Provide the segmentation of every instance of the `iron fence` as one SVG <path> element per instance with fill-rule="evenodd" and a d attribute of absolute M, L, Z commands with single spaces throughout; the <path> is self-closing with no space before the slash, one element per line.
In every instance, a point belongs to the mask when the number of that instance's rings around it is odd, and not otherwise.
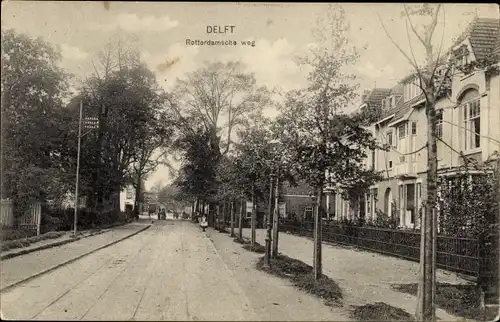
<path fill-rule="evenodd" d="M 370 227 L 362 227 L 325 222 L 323 224 L 323 241 L 347 245 L 351 245 L 371 251 L 419 262 L 420 258 L 420 233 L 402 230 Z M 448 236 L 438 236 L 436 243 L 437 247 L 436 259 L 438 267 L 444 269 L 477 277 L 479 273 L 480 257 L 479 241 L 476 239 L 460 238 L 456 238 Z M 305 222 L 295 223 L 285 222 L 281 224 L 281 231 L 308 237 L 313 237 L 314 222 Z"/>

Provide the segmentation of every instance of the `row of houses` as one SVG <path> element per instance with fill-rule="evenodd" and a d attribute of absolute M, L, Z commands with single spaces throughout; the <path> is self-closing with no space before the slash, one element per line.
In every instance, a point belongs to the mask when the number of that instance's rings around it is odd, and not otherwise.
<path fill-rule="evenodd" d="M 373 186 L 356 208 L 332 189 L 325 193 L 323 202 L 326 218 L 335 219 L 361 217 L 368 219 L 375 219 L 379 211 L 396 218 L 402 228 L 418 228 L 418 212 L 426 195 L 427 169 L 427 119 L 425 111 L 425 98 L 418 85 L 419 78 L 412 74 L 403 79 L 392 88 L 376 88 L 364 91 L 360 108 L 382 111 L 376 121 L 369 128 L 378 141 L 388 147 L 388 151 L 378 150 L 368 151 L 365 166 L 383 172 L 384 179 Z M 455 54 L 452 63 L 451 94 L 439 98 L 436 107 L 438 120 L 437 133 L 438 175 L 453 175 L 464 163 L 464 156 L 481 164 L 489 163 L 500 149 L 500 75 L 483 70 L 459 71 L 461 65 L 496 57 L 496 64 L 500 55 L 500 23 L 498 19 L 475 18 L 451 49 Z M 296 215 L 307 220 L 312 218 L 312 203 L 306 186 L 300 187 L 284 187 L 283 198 L 287 205 L 287 216 Z"/>

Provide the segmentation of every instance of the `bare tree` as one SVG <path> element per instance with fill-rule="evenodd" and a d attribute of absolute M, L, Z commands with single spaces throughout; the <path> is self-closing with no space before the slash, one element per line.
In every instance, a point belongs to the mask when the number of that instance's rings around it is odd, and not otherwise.
<path fill-rule="evenodd" d="M 243 71 L 244 67 L 241 63 L 235 62 L 223 63 L 217 62 L 215 63 L 208 63 L 202 68 L 187 75 L 186 79 L 179 79 L 170 102 L 177 112 L 178 116 L 189 126 L 190 121 L 203 125 L 210 136 L 210 146 L 220 155 L 225 155 L 230 149 L 235 128 L 244 123 L 246 118 L 251 114 L 259 113 L 265 105 L 269 103 L 269 91 L 264 87 L 258 87 L 254 75 Z"/>

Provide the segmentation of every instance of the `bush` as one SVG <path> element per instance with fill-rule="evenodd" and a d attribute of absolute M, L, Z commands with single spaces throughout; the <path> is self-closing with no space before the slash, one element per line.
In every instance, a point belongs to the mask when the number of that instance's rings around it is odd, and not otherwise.
<path fill-rule="evenodd" d="M 400 308 L 394 307 L 385 303 L 381 302 L 377 302 L 373 304 L 367 304 L 360 306 L 354 306 L 354 308 L 351 312 L 351 317 L 358 321 L 415 321 L 414 317 L 404 310 Z"/>
<path fill-rule="evenodd" d="M 249 244 L 249 241 L 244 238 L 240 240 L 237 236 L 236 238 L 233 239 L 233 243 L 234 242 L 245 245 L 245 244 Z"/>
<path fill-rule="evenodd" d="M 119 222 L 125 222 L 127 218 L 126 213 L 113 210 L 105 212 L 99 213 L 86 209 L 81 209 L 78 213 L 78 228 L 85 230 L 112 224 Z M 45 212 L 42 217 L 42 231 L 56 231 L 69 230 L 73 229 L 74 217 L 74 208 L 61 209 L 59 208 L 46 208 Z"/>
<path fill-rule="evenodd" d="M 265 247 L 260 244 L 256 242 L 255 243 L 253 247 L 250 243 L 244 245 L 243 248 L 247 250 L 249 250 L 256 253 L 265 253 Z"/>
<path fill-rule="evenodd" d="M 481 295 L 479 289 L 476 285 L 456 285 L 445 283 L 437 283 L 436 298 L 436 305 L 441 308 L 450 313 L 465 318 L 477 320 L 482 320 L 484 317 L 481 307 Z M 413 295 L 417 295 L 418 285 L 414 283 L 412 284 L 396 284 L 392 286 L 395 290 Z"/>
<path fill-rule="evenodd" d="M 381 228 L 396 229 L 397 227 L 397 220 L 394 218 L 392 218 L 384 212 L 379 209 L 376 209 L 376 217 L 374 221 L 370 219 L 366 221 L 366 226 L 373 227 Z"/>
<path fill-rule="evenodd" d="M 343 297 L 341 289 L 337 283 L 326 275 L 322 275 L 316 282 L 312 274 L 313 268 L 305 263 L 296 259 L 280 254 L 276 258 L 272 258 L 269 268 L 264 266 L 264 257 L 260 258 L 256 265 L 258 269 L 280 277 L 290 279 L 296 287 L 325 300 L 325 304 L 331 306 L 336 305 L 340 305 Z"/>
<path fill-rule="evenodd" d="M 27 238 L 33 236 L 37 232 L 32 230 L 23 228 L 3 228 L 0 233 L 0 240 L 4 241 L 17 240 L 24 238 Z"/>
<path fill-rule="evenodd" d="M 49 233 L 38 236 L 33 236 L 31 237 L 14 240 L 9 240 L 2 243 L 2 245 L 1 250 L 4 251 L 12 249 L 26 247 L 34 243 L 38 242 L 42 240 L 58 238 L 64 235 L 66 233 L 64 232 L 49 232 Z"/>

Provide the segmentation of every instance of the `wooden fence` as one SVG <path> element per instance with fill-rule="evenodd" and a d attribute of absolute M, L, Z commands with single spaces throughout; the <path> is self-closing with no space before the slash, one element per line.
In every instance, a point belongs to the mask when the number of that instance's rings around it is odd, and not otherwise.
<path fill-rule="evenodd" d="M 400 230 L 369 227 L 362 227 L 342 225 L 335 223 L 329 223 L 325 222 L 323 225 L 323 241 L 355 246 L 367 250 L 419 262 L 420 258 L 420 233 Z M 479 241 L 475 239 L 457 238 L 446 236 L 438 236 L 437 241 L 437 266 L 444 269 L 457 272 L 476 277 L 479 275 L 480 263 L 480 253 Z M 288 232 L 305 236 L 312 237 L 313 233 L 314 223 L 309 222 L 293 223 L 286 223 L 280 224 L 280 230 L 284 232 Z"/>
<path fill-rule="evenodd" d="M 13 204 L 11 200 L 6 200 L 2 199 L 0 203 L 0 226 L 3 227 L 13 227 L 15 223 L 14 221 L 13 208 Z"/>
<path fill-rule="evenodd" d="M 42 203 L 38 202 L 32 203 L 27 211 L 23 215 L 16 219 L 14 216 L 14 208 L 13 204 L 11 200 L 1 200 L 0 209 L 0 221 L 2 229 L 8 228 L 17 227 L 29 230 L 36 230 L 37 235 L 41 234 L 40 233 L 40 229 L 42 212 L 41 209 Z"/>

